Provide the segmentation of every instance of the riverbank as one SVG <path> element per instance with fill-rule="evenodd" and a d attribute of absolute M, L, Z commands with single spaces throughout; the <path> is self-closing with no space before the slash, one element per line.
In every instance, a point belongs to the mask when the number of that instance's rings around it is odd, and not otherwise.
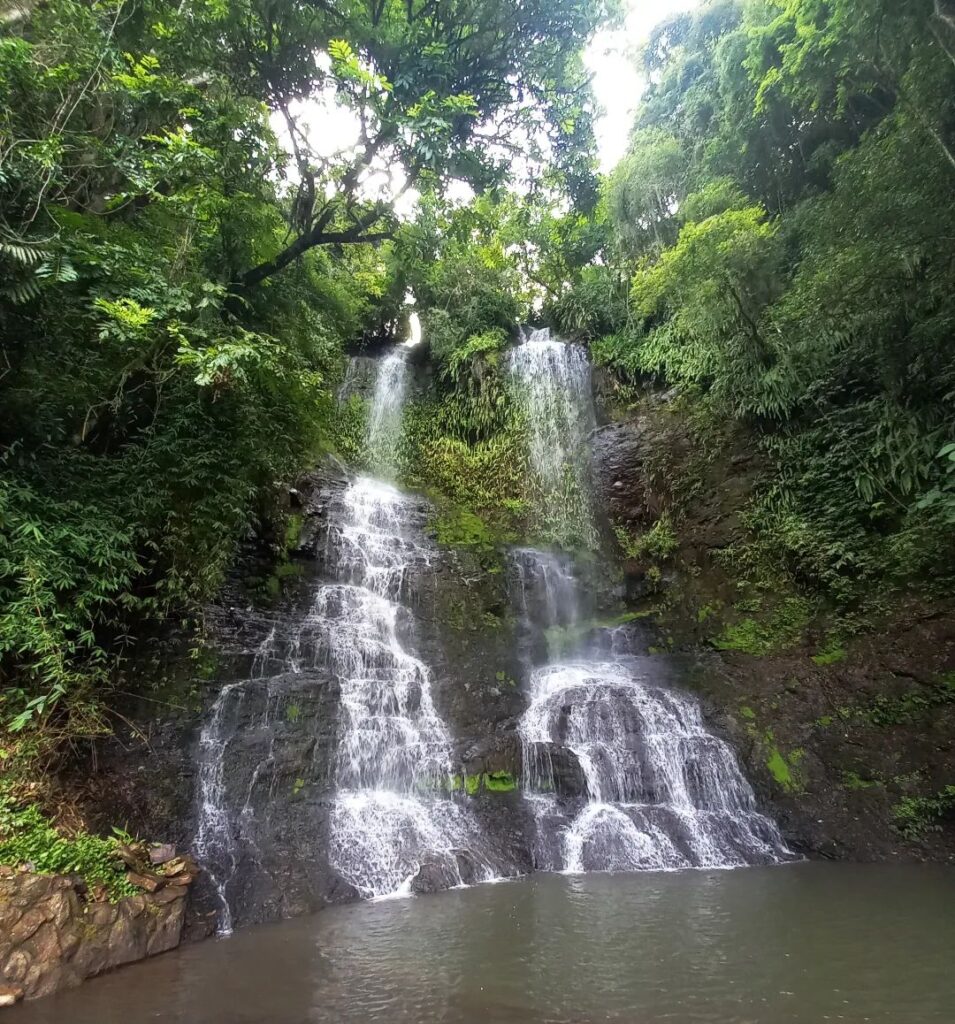
<path fill-rule="evenodd" d="M 128 863 L 124 885 L 135 894 L 113 899 L 101 884 L 91 886 L 79 875 L 40 874 L 26 868 L 0 867 L 0 1006 L 36 998 L 74 987 L 90 977 L 176 948 L 182 939 L 190 888 L 200 870 L 189 857 L 176 857 L 172 847 L 154 847 L 152 858 L 145 849 L 136 850 L 127 846 L 119 851 Z"/>

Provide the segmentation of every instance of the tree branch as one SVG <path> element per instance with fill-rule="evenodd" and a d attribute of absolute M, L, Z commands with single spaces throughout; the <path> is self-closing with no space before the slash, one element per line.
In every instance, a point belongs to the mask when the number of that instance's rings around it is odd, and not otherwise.
<path fill-rule="evenodd" d="M 357 221 L 348 230 L 326 231 L 323 218 L 311 230 L 301 235 L 274 258 L 246 271 L 230 289 L 235 295 L 243 295 L 299 258 L 306 252 L 315 247 L 333 244 L 376 244 L 393 237 L 394 229 L 374 231 L 368 230 L 374 222 L 382 217 L 383 213 L 379 208 Z"/>

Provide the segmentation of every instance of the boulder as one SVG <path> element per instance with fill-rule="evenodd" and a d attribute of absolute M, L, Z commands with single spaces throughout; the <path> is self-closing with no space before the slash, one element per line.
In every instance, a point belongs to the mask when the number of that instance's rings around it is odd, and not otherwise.
<path fill-rule="evenodd" d="M 26 872 L 0 873 L 0 1006 L 48 994 L 80 983 L 84 978 L 174 947 L 180 943 L 192 874 L 185 869 L 171 879 L 149 872 L 128 871 L 127 878 L 145 891 L 115 903 L 90 901 L 85 884 L 73 876 L 53 876 Z"/>
<path fill-rule="evenodd" d="M 172 844 L 156 844 L 149 849 L 149 860 L 152 865 L 162 865 L 176 858 L 176 847 Z"/>
<path fill-rule="evenodd" d="M 427 861 L 420 866 L 411 883 L 412 892 L 419 895 L 436 892 L 447 889 L 459 883 L 456 868 L 443 861 Z"/>
<path fill-rule="evenodd" d="M 151 873 L 138 873 L 130 870 L 126 874 L 127 881 L 134 886 L 149 893 L 155 893 L 165 885 L 165 877 Z"/>

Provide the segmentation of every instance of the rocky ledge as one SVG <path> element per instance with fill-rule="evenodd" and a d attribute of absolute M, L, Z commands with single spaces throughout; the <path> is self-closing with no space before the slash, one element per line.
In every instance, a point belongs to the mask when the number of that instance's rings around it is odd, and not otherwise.
<path fill-rule="evenodd" d="M 176 948 L 181 941 L 190 887 L 199 870 L 189 857 L 177 857 L 171 847 L 156 847 L 150 850 L 137 844 L 120 851 L 129 868 L 126 879 L 142 892 L 111 903 L 100 892 L 90 891 L 79 876 L 46 875 L 0 866 L 0 1006 L 47 995 L 119 966 Z"/>

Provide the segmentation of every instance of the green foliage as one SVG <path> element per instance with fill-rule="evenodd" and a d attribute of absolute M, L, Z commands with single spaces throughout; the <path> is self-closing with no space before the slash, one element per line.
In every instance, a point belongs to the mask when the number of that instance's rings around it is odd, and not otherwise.
<path fill-rule="evenodd" d="M 668 559 L 679 548 L 679 542 L 672 525 L 671 519 L 668 513 L 663 513 L 649 530 L 639 535 L 635 535 L 622 526 L 615 526 L 614 531 L 621 548 L 627 558 L 635 560 L 649 559 L 659 561 Z"/>
<path fill-rule="evenodd" d="M 847 771 L 843 773 L 843 785 L 847 790 L 854 791 L 862 791 L 880 786 L 882 784 L 874 779 L 864 778 L 854 771 Z"/>
<path fill-rule="evenodd" d="M 941 448 L 937 456 L 938 460 L 942 461 L 943 467 L 939 473 L 935 486 L 922 496 L 917 503 L 917 509 L 938 509 L 949 524 L 955 525 L 955 443 L 948 443 Z"/>
<path fill-rule="evenodd" d="M 434 521 L 433 526 L 436 541 L 442 546 L 475 548 L 485 550 L 493 548 L 497 540 L 495 535 L 478 515 L 466 509 L 460 508 L 451 508 L 439 513 Z"/>
<path fill-rule="evenodd" d="M 951 814 L 955 807 L 955 785 L 948 785 L 932 796 L 905 796 L 893 807 L 892 814 L 894 826 L 904 838 L 913 841 L 924 838 L 927 833 L 941 830 L 941 820 Z"/>
<path fill-rule="evenodd" d="M 482 535 L 485 526 L 497 537 L 521 530 L 527 513 L 526 447 L 521 431 L 513 424 L 483 440 L 470 444 L 448 433 L 445 411 L 439 401 L 411 402 L 405 412 L 405 431 L 399 451 L 399 468 L 405 484 L 434 492 L 443 508 L 439 522 L 449 542 L 484 542 Z"/>
<path fill-rule="evenodd" d="M 339 403 L 327 416 L 328 423 L 327 442 L 332 451 L 347 465 L 360 469 L 366 465 L 368 459 L 366 430 L 368 415 L 368 402 L 359 395 L 352 394 Z"/>
<path fill-rule="evenodd" d="M 759 618 L 748 617 L 727 625 L 720 635 L 710 641 L 718 650 L 735 651 L 758 656 L 781 652 L 796 646 L 804 637 L 806 629 L 812 619 L 815 609 L 812 603 L 801 597 L 790 596 L 782 600 L 768 613 L 762 614 Z"/>
<path fill-rule="evenodd" d="M 96 734 L 109 722 L 108 684 L 130 643 L 171 617 L 193 628 L 220 587 L 240 540 L 275 513 L 276 484 L 298 474 L 320 450 L 334 448 L 354 466 L 364 461 L 360 400 L 331 411 L 344 347 L 395 334 L 406 289 L 417 287 L 440 349 L 439 312 L 453 308 L 458 316 L 443 363 L 447 422 L 429 438 L 436 447 L 484 441 L 490 448 L 456 466 L 458 450 L 445 448 L 443 473 L 457 483 L 479 463 L 475 485 L 497 498 L 504 490 L 495 460 L 514 446 L 503 411 L 498 352 L 519 311 L 520 280 L 500 233 L 489 226 L 482 259 L 473 262 L 469 213 L 435 231 L 426 211 L 402 233 L 389 195 L 370 196 L 366 183 L 384 168 L 402 168 L 408 184 L 433 197 L 453 178 L 484 189 L 509 177 L 496 152 L 504 119 L 527 140 L 527 174 L 539 175 L 545 150 L 556 164 L 547 186 L 553 195 L 592 192 L 590 96 L 579 52 L 598 23 L 615 12 L 604 0 L 481 0 L 477 5 L 391 4 L 170 4 L 147 0 L 119 13 L 114 5 L 67 0 L 53 4 L 25 4 L 6 17 L 0 48 L 0 612 L 0 681 L 4 721 L 23 732 L 39 725 L 52 734 Z M 294 111 L 302 105 L 351 113 L 363 129 L 359 144 L 319 154 Z"/>
<path fill-rule="evenodd" d="M 503 793 L 515 791 L 518 787 L 514 776 L 508 771 L 501 770 L 497 771 L 473 774 L 455 775 L 450 778 L 447 785 L 452 792 L 463 791 L 469 796 L 475 796 L 483 790 L 490 793 Z"/>
<path fill-rule="evenodd" d="M 818 666 L 826 666 L 838 663 L 846 659 L 847 653 L 844 647 L 840 646 L 836 640 L 831 640 L 828 644 L 810 659 Z"/>
<path fill-rule="evenodd" d="M 955 679 L 949 676 L 932 685 L 910 690 L 897 697 L 881 694 L 877 696 L 869 703 L 862 707 L 854 709 L 853 716 L 875 726 L 884 728 L 924 721 L 931 712 L 940 707 L 955 703 Z"/>
<path fill-rule="evenodd" d="M 774 745 L 770 750 L 766 763 L 769 771 L 776 782 L 786 791 L 790 791 L 796 788 L 789 762 Z"/>
<path fill-rule="evenodd" d="M 627 380 L 662 379 L 712 410 L 714 423 L 735 419 L 756 437 L 767 461 L 760 488 L 745 517 L 751 542 L 779 576 L 850 609 L 883 591 L 929 578 L 930 594 L 950 592 L 955 555 L 952 513 L 955 473 L 950 410 L 955 388 L 955 355 L 950 342 L 955 313 L 952 183 L 955 178 L 955 75 L 950 30 L 928 0 L 909 5 L 880 0 L 729 0 L 674 17 L 656 28 L 642 57 L 651 84 L 636 117 L 630 152 L 604 187 L 610 225 L 600 273 L 633 277 L 629 308 L 592 345 L 595 357 Z"/>
<path fill-rule="evenodd" d="M 511 792 L 517 790 L 517 783 L 512 774 L 504 770 L 486 773 L 483 776 L 485 789 L 490 792 Z"/>
<path fill-rule="evenodd" d="M 102 838 L 83 832 L 69 837 L 59 832 L 34 804 L 20 805 L 0 790 L 0 864 L 15 866 L 30 863 L 35 871 L 46 874 L 80 874 L 90 887 L 104 885 L 108 897 L 114 901 L 138 892 L 126 879 L 125 866 L 116 855 L 116 845 L 126 839 L 121 832 L 118 838 Z"/>

